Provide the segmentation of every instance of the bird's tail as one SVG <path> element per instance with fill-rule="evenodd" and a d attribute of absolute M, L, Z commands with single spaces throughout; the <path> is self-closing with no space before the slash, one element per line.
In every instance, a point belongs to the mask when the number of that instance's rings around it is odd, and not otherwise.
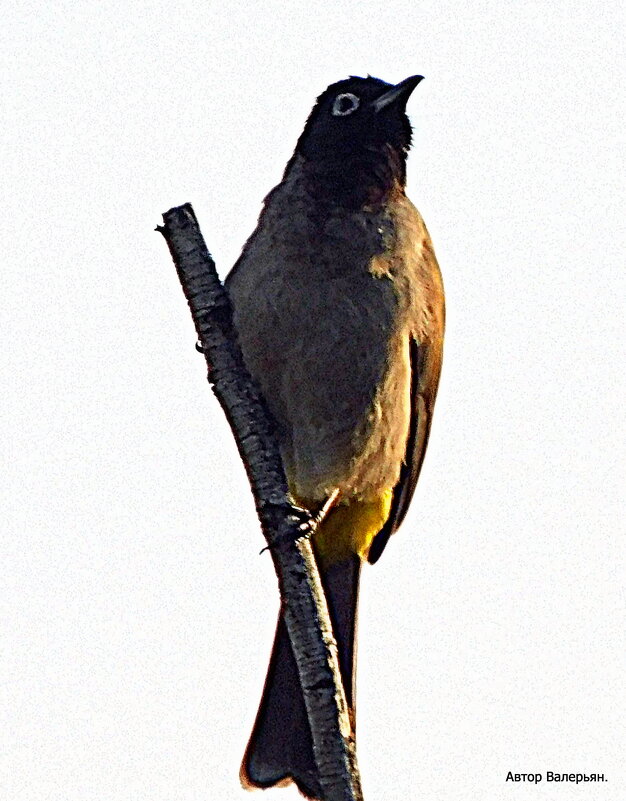
<path fill-rule="evenodd" d="M 312 740 L 296 664 L 284 621 L 280 615 L 262 698 L 254 727 L 244 756 L 240 775 L 243 786 L 249 789 L 287 784 L 293 781 L 304 795 L 313 799 L 321 799 L 321 794 L 313 752 Z M 358 589 L 361 559 L 352 554 L 347 560 L 322 568 L 322 578 L 338 648 L 342 678 L 354 730 L 355 698 L 354 691 L 355 639 Z"/>

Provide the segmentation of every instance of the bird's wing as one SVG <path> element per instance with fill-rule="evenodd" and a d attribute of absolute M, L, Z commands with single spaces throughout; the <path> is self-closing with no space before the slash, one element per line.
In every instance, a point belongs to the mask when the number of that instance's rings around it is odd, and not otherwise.
<path fill-rule="evenodd" d="M 404 261 L 409 297 L 418 289 L 411 300 L 414 316 L 409 326 L 408 343 L 411 370 L 410 391 L 411 416 L 405 454 L 398 482 L 394 488 L 389 517 L 373 541 L 368 554 L 369 563 L 374 563 L 379 559 L 390 537 L 402 523 L 413 495 L 423 462 L 428 441 L 441 369 L 445 320 L 445 301 L 441 275 L 430 238 L 422 217 L 410 201 L 403 194 L 398 207 L 399 222 L 398 229 L 405 241 L 399 243 L 399 253 L 415 254 L 415 242 L 420 242 L 420 258 L 416 260 L 410 256 Z"/>
<path fill-rule="evenodd" d="M 380 558 L 390 536 L 398 529 L 404 518 L 413 495 L 423 462 L 428 441 L 441 366 L 441 341 L 429 342 L 420 345 L 412 336 L 409 343 L 411 372 L 411 418 L 406 450 L 399 480 L 394 489 L 390 513 L 386 523 L 373 540 L 368 556 L 368 561 L 373 564 Z"/>

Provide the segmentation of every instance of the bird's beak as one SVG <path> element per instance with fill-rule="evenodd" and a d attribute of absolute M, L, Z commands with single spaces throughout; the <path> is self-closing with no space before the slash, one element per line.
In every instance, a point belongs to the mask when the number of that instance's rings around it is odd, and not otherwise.
<path fill-rule="evenodd" d="M 376 113 L 390 105 L 399 101 L 406 104 L 411 93 L 423 78 L 421 75 L 414 75 L 404 80 L 390 89 L 372 103 L 372 105 Z"/>

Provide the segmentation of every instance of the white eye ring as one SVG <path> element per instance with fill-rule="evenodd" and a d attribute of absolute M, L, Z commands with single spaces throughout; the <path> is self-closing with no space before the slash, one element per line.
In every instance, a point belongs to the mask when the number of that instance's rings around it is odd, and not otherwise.
<path fill-rule="evenodd" d="M 351 93 L 340 93 L 335 99 L 332 108 L 332 114 L 335 116 L 346 116 L 357 110 L 360 104 L 359 98 L 355 95 Z M 349 101 L 351 105 L 344 107 L 345 101 Z"/>

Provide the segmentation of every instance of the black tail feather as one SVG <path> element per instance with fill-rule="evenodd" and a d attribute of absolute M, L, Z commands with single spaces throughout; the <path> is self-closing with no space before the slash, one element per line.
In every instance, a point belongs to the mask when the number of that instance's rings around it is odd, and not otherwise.
<path fill-rule="evenodd" d="M 281 615 L 278 621 L 274 645 L 262 698 L 253 731 L 246 750 L 241 770 L 242 784 L 246 787 L 269 787 L 294 781 L 302 793 L 309 798 L 318 799 L 322 798 L 313 752 L 312 739 L 296 665 L 286 627 Z M 323 569 L 322 577 L 338 649 L 342 678 L 354 728 L 355 700 L 354 684 L 355 638 L 360 560 L 357 555 L 347 560 Z"/>

